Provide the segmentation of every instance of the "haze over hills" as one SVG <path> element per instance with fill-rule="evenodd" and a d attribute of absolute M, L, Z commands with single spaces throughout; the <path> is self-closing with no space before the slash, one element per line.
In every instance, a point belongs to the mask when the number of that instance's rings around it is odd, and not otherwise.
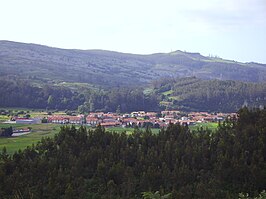
<path fill-rule="evenodd" d="M 236 80 L 254 82 L 261 82 L 266 81 L 266 64 L 250 63 L 242 63 L 223 59 L 215 57 L 207 57 L 203 56 L 198 53 L 191 53 L 179 51 L 175 51 L 170 53 L 160 53 L 148 55 L 139 55 L 100 50 L 86 50 L 64 49 L 55 48 L 34 44 L 29 44 L 7 41 L 0 41 L 0 75 L 5 76 L 12 75 L 17 76 L 22 79 L 31 79 L 32 81 L 51 82 L 81 82 L 94 84 L 104 86 L 125 86 L 140 85 L 144 83 L 148 83 L 154 80 L 166 77 L 180 77 L 195 76 L 204 79 Z"/>

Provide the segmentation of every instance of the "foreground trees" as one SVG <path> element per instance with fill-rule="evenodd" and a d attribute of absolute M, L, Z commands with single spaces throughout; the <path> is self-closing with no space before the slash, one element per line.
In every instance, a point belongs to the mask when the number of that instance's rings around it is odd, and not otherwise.
<path fill-rule="evenodd" d="M 177 125 L 170 125 L 167 129 L 154 136 L 148 128 L 145 132 L 135 131 L 131 136 L 124 133 L 107 132 L 101 126 L 94 130 L 86 130 L 83 126 L 77 130 L 73 127 L 63 127 L 58 135 L 54 139 L 48 138 L 42 140 L 39 144 L 18 152 L 11 156 L 7 155 L 5 149 L 0 156 L 0 198 L 52 198 L 138 198 L 154 196 L 165 196 L 175 198 L 237 198 L 239 193 L 248 193 L 251 197 L 260 193 L 266 185 L 266 110 L 252 110 L 245 109 L 240 110 L 238 120 L 232 119 L 220 125 L 218 131 L 214 133 L 200 129 L 196 132 L 190 132 L 188 128 Z"/>

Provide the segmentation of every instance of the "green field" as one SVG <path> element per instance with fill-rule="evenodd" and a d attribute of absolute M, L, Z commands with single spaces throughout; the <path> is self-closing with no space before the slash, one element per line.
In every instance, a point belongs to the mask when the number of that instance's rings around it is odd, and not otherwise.
<path fill-rule="evenodd" d="M 134 128 L 130 128 L 116 127 L 112 127 L 110 128 L 106 128 L 107 131 L 115 132 L 119 133 L 126 132 L 128 134 L 130 134 L 134 132 Z M 154 133 L 158 133 L 160 129 L 152 129 L 150 130 Z M 144 131 L 147 129 L 143 128 L 139 128 L 140 130 Z"/>
<path fill-rule="evenodd" d="M 169 90 L 162 93 L 164 95 L 170 95 L 175 91 L 171 90 Z"/>
<path fill-rule="evenodd" d="M 0 122 L 3 122 L 9 119 L 9 117 L 5 115 L 0 115 Z"/>
<path fill-rule="evenodd" d="M 26 114 L 30 114 L 30 116 L 34 118 L 36 117 L 40 117 L 40 118 L 49 116 L 48 115 L 48 112 L 52 112 L 53 114 L 60 115 L 65 115 L 67 114 L 63 111 L 56 111 L 55 113 L 55 110 L 36 109 L 22 108 L 16 108 L 12 107 L 4 108 L 0 107 L 0 110 L 9 110 L 13 112 L 13 114 L 15 114 L 23 110 L 24 114 L 19 114 L 17 115 L 21 117 Z M 11 116 L 4 115 L 0 115 L 0 122 L 6 121 L 6 120 L 10 119 Z"/>
<path fill-rule="evenodd" d="M 189 125 L 190 130 L 196 130 L 201 128 L 210 130 L 215 131 L 217 129 L 218 125 L 218 123 L 214 122 L 211 122 L 207 123 L 197 123 L 196 125 L 190 126 Z"/>
<path fill-rule="evenodd" d="M 7 153 L 11 154 L 20 149 L 23 149 L 27 147 L 27 146 L 31 146 L 32 144 L 36 143 L 42 139 L 42 137 L 51 137 L 58 133 L 61 125 L 53 124 L 34 124 L 30 125 L 26 124 L 0 124 L 0 128 L 3 127 L 7 127 L 11 126 L 16 128 L 25 127 L 31 127 L 33 131 L 29 134 L 18 137 L 4 138 L 0 138 L 0 149 L 1 149 L 5 146 L 7 149 Z"/>

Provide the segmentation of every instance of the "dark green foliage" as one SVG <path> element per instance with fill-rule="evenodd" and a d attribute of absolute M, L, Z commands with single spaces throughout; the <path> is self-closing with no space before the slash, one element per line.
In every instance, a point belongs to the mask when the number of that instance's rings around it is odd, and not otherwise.
<path fill-rule="evenodd" d="M 159 110 L 157 96 L 152 94 L 145 95 L 142 88 L 116 88 L 114 89 L 110 89 L 106 91 L 96 91 L 90 90 L 83 94 L 87 97 L 85 102 L 79 109 L 84 112 L 95 111 L 103 111 L 107 112 L 109 111 L 116 112 L 118 111 L 122 113 L 135 111 L 138 110 L 143 110 L 147 111 L 152 110 Z"/>
<path fill-rule="evenodd" d="M 119 112 L 122 113 L 139 110 L 150 111 L 156 111 L 167 108 L 170 109 L 180 109 L 186 111 L 208 111 L 233 112 L 245 105 L 251 107 L 266 106 L 266 83 L 248 83 L 232 81 L 202 80 L 191 77 L 190 78 L 174 79 L 166 79 L 152 83 L 154 87 L 153 92 L 146 93 L 142 87 L 128 88 L 96 89 L 86 88 L 75 90 L 65 87 L 45 84 L 40 87 L 33 86 L 27 81 L 14 78 L 9 79 L 5 78 L 0 78 L 0 91 L 3 95 L 0 95 L 0 106 L 5 107 L 13 107 L 42 108 L 68 110 L 78 109 L 79 113 L 87 113 L 91 111 Z M 160 100 L 168 105 L 159 105 Z"/>
<path fill-rule="evenodd" d="M 239 120 L 233 119 L 220 124 L 218 131 L 214 133 L 208 131 L 190 132 L 188 128 L 177 125 L 170 125 L 167 129 L 154 136 L 148 128 L 144 133 L 137 130 L 131 135 L 107 132 L 100 126 L 93 130 L 86 130 L 83 126 L 78 129 L 71 127 L 63 127 L 58 135 L 54 139 L 48 138 L 44 139 L 35 146 L 29 147 L 23 151 L 19 151 L 12 156 L 8 156 L 5 149 L 0 155 L 0 198 L 12 198 L 16 195 L 26 198 L 140 198 L 143 192 L 148 196 L 170 197 L 169 192 L 173 198 L 237 198 L 238 193 L 247 193 L 251 196 L 257 195 L 266 187 L 266 110 L 249 110 L 245 108 L 239 111 Z"/>
<path fill-rule="evenodd" d="M 193 77 L 188 78 L 174 79 L 167 79 L 160 81 L 154 82 L 155 92 L 159 95 L 161 95 L 161 100 L 167 102 L 167 107 L 173 109 L 180 108 L 186 111 L 206 111 L 213 112 L 217 111 L 224 112 L 234 112 L 245 106 L 253 107 L 266 106 L 266 83 L 259 83 L 257 84 L 244 82 L 232 81 L 208 80 L 204 80 Z M 171 91 L 168 95 L 168 92 L 164 93 L 165 91 Z"/>
<path fill-rule="evenodd" d="M 266 193 L 264 189 L 258 196 L 254 197 L 249 197 L 249 194 L 240 193 L 239 195 L 239 199 L 266 199 Z"/>
<path fill-rule="evenodd" d="M 69 88 L 49 85 L 46 84 L 41 87 L 32 86 L 28 81 L 12 78 L 11 80 L 6 78 L 0 78 L 0 84 L 2 85 L 0 88 L 0 105 L 2 107 L 14 107 L 37 108 L 58 109 L 62 110 L 67 109 L 71 110 L 78 109 L 82 114 L 91 111 L 98 111 L 115 112 L 119 106 L 120 112 L 129 112 L 137 110 L 158 110 L 158 103 L 157 96 L 151 94 L 149 95 L 144 95 L 142 88 L 117 88 L 106 90 L 95 90 L 88 88 L 84 90 L 73 91 Z M 70 113 L 71 111 L 66 112 Z"/>
<path fill-rule="evenodd" d="M 7 128 L 1 128 L 0 131 L 0 137 L 11 137 L 11 136 L 13 133 L 13 128 L 11 127 Z"/>
<path fill-rule="evenodd" d="M 74 92 L 69 89 L 61 87 L 56 87 L 47 85 L 43 85 L 40 89 L 39 87 L 33 86 L 27 81 L 21 80 L 14 78 L 10 79 L 4 78 L 0 78 L 0 107 L 14 107 L 37 108 L 61 109 L 77 109 L 78 105 L 84 102 L 84 98 L 80 97 L 78 93 Z M 65 97 L 68 101 L 68 103 L 64 103 Z"/>

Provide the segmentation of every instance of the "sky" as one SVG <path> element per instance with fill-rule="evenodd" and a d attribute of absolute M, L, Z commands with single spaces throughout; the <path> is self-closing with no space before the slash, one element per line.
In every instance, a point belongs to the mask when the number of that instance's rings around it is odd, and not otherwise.
<path fill-rule="evenodd" d="M 0 0 L 0 40 L 8 40 L 29 43 L 33 43 L 68 49 L 99 49 L 140 54 L 148 54 L 162 52 L 166 53 L 177 50 L 192 52 L 198 52 L 206 56 L 210 55 L 237 61 L 266 63 L 266 0 L 151 0 L 22 0 Z"/>

